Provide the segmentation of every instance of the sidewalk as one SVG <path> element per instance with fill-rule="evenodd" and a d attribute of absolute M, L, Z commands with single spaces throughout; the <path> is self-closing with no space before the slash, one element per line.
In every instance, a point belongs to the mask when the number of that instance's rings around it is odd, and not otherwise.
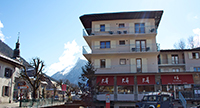
<path fill-rule="evenodd" d="M 21 108 L 19 106 L 19 102 L 14 102 L 12 103 L 2 103 L 0 104 L 0 108 Z"/>

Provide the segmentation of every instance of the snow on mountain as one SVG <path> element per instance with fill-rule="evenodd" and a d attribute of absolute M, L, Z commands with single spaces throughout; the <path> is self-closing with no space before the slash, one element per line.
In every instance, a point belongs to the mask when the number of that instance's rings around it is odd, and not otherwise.
<path fill-rule="evenodd" d="M 61 79 L 64 80 L 68 79 L 71 83 L 78 84 L 78 80 L 80 75 L 81 75 L 82 71 L 81 67 L 85 65 L 87 62 L 86 60 L 78 59 L 75 65 L 73 66 L 69 66 L 65 68 L 61 71 L 59 71 L 51 76 L 53 78 L 59 80 Z"/>

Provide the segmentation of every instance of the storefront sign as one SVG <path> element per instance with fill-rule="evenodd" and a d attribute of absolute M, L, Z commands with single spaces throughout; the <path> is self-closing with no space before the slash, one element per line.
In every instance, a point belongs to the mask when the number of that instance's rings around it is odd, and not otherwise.
<path fill-rule="evenodd" d="M 96 83 L 100 85 L 114 85 L 114 77 L 112 76 L 97 76 L 97 78 Z"/>
<path fill-rule="evenodd" d="M 141 76 L 137 76 L 137 84 L 140 85 L 151 85 L 155 84 L 155 76 L 153 75 L 139 75 Z"/>
<path fill-rule="evenodd" d="M 134 85 L 134 76 L 117 76 L 117 85 Z"/>
<path fill-rule="evenodd" d="M 194 77 L 190 74 L 191 75 L 161 75 L 162 83 L 163 84 L 193 84 L 194 83 L 193 78 Z"/>

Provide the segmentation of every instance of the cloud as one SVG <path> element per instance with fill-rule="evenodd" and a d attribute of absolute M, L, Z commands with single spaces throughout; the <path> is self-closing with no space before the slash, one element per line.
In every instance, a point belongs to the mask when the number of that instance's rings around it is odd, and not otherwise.
<path fill-rule="evenodd" d="M 0 41 L 1 39 L 4 43 L 5 39 L 5 37 L 2 32 L 1 29 L 1 28 L 5 27 L 3 26 L 3 22 L 2 24 L 0 20 Z"/>
<path fill-rule="evenodd" d="M 200 28 L 195 28 L 197 29 L 193 29 L 193 33 L 195 34 L 194 39 L 195 46 L 200 47 L 199 42 L 200 44 Z"/>
<path fill-rule="evenodd" d="M 73 67 L 76 62 L 78 58 L 82 56 L 81 50 L 81 46 L 78 46 L 78 45 L 74 39 L 71 43 L 69 42 L 68 41 L 66 45 L 66 42 L 64 45 L 64 49 L 65 49 L 61 56 L 59 58 L 59 62 L 51 64 L 49 68 L 46 69 L 48 69 L 47 74 L 51 76 L 52 75 L 57 72 L 63 70 L 65 67 L 68 71 L 69 70 Z"/>
<path fill-rule="evenodd" d="M 194 16 L 195 19 L 198 19 L 198 16 Z"/>

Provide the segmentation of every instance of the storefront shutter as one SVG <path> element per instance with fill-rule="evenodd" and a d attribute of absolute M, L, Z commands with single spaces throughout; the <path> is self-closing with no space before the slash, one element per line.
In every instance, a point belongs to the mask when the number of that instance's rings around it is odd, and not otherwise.
<path fill-rule="evenodd" d="M 95 30 L 94 28 L 95 32 L 99 32 L 100 30 L 100 25 L 99 24 L 95 24 Z"/>
<path fill-rule="evenodd" d="M 192 52 L 188 52 L 189 59 L 190 59 L 194 58 L 192 56 Z"/>
<path fill-rule="evenodd" d="M 134 58 L 129 59 L 132 61 L 130 61 L 131 63 L 131 73 L 136 73 L 136 59 Z"/>
<path fill-rule="evenodd" d="M 147 59 L 146 58 L 142 58 L 142 72 L 147 72 Z"/>
<path fill-rule="evenodd" d="M 99 49 L 100 47 L 100 42 L 99 41 L 95 41 L 94 44 L 94 49 Z"/>
<path fill-rule="evenodd" d="M 116 41 L 115 40 L 111 40 L 111 48 L 116 48 Z"/>
<path fill-rule="evenodd" d="M 100 60 L 99 59 L 95 59 L 94 62 L 94 67 L 96 68 L 100 68 Z"/>
<path fill-rule="evenodd" d="M 110 31 L 110 24 L 105 24 L 105 31 Z"/>
<path fill-rule="evenodd" d="M 111 60 L 110 59 L 106 59 L 106 68 L 111 68 Z"/>

